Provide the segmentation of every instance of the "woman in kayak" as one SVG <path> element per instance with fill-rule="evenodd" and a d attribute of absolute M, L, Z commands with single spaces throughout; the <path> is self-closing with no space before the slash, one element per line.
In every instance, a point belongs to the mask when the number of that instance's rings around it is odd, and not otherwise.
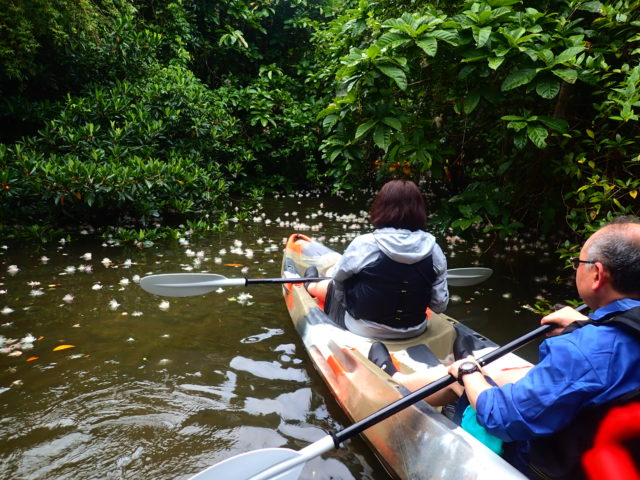
<path fill-rule="evenodd" d="M 320 282 L 311 282 L 306 286 L 309 293 L 325 301 L 325 310 L 334 321 L 354 333 L 371 338 L 388 339 L 409 338 L 423 333 L 427 327 L 427 306 L 437 313 L 443 312 L 447 307 L 449 296 L 446 275 L 447 266 L 445 257 L 434 236 L 423 230 L 427 217 L 423 197 L 417 185 L 409 180 L 392 180 L 383 186 L 374 199 L 369 215 L 370 220 L 375 228 L 373 232 L 356 237 L 345 250 L 332 275 L 332 279 Z M 318 274 L 309 270 L 305 276 Z"/>

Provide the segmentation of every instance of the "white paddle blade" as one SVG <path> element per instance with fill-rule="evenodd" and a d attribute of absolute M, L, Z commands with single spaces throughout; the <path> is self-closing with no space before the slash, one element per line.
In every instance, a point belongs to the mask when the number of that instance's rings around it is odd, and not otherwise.
<path fill-rule="evenodd" d="M 493 273 L 490 268 L 480 267 L 470 267 L 466 268 L 447 269 L 447 281 L 449 286 L 472 286 L 487 280 Z"/>
<path fill-rule="evenodd" d="M 174 297 L 196 296 L 209 293 L 221 287 L 242 286 L 246 285 L 246 280 L 243 278 L 230 279 L 218 274 L 200 273 L 188 273 L 186 274 L 177 273 L 173 274 L 162 274 L 146 276 L 140 280 L 140 285 L 144 290 L 156 295 Z"/>
<path fill-rule="evenodd" d="M 268 468 L 294 458 L 298 457 L 300 453 L 294 450 L 282 448 L 266 448 L 241 454 L 230 458 L 206 469 L 193 476 L 188 480 L 248 480 Z M 270 478 L 274 480 L 297 480 L 305 465 L 304 462 L 289 470 Z"/>

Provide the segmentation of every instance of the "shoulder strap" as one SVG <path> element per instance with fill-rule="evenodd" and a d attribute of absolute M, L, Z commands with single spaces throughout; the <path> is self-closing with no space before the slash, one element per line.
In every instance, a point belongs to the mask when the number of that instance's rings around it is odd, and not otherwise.
<path fill-rule="evenodd" d="M 564 329 L 563 334 L 569 333 L 588 324 L 599 326 L 605 325 L 618 327 L 640 338 L 640 307 L 635 307 L 622 312 L 614 312 L 606 316 L 600 321 L 587 320 L 574 322 Z"/>

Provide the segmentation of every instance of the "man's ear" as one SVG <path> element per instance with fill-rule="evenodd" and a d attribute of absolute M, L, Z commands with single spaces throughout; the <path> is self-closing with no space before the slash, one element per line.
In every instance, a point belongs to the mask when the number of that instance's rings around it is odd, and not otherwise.
<path fill-rule="evenodd" d="M 608 279 L 610 275 L 601 262 L 595 262 L 593 265 L 592 271 L 590 272 L 592 276 L 592 287 L 594 291 L 600 289 L 606 284 Z"/>

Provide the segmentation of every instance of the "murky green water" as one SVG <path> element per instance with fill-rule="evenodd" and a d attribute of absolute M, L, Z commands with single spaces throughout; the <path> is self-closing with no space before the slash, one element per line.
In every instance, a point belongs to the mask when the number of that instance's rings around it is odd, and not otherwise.
<path fill-rule="evenodd" d="M 274 199 L 253 220 L 236 225 L 226 233 L 143 249 L 127 248 L 95 240 L 53 246 L 41 251 L 12 245 L 0 250 L 0 391 L 0 479 L 183 479 L 232 455 L 269 446 L 301 448 L 348 423 L 313 368 L 291 324 L 277 285 L 238 287 L 200 297 L 162 298 L 145 293 L 136 283 L 138 278 L 153 273 L 208 271 L 231 277 L 278 277 L 284 239 L 293 231 L 302 231 L 341 252 L 352 237 L 369 228 L 359 212 L 364 206 L 350 200 L 305 198 Z M 537 326 L 538 317 L 523 307 L 546 289 L 548 277 L 562 272 L 549 244 L 533 246 L 538 239 L 525 239 L 521 247 L 457 244 L 448 250 L 450 268 L 481 264 L 495 269 L 494 277 L 480 286 L 450 289 L 457 297 L 447 312 L 501 344 Z M 355 438 L 344 447 L 309 463 L 306 479 L 389 479 L 361 440 Z M 534 345 L 520 353 L 535 361 L 536 350 Z M 452 245 L 452 238 L 439 240 L 441 245 Z M 574 290 L 566 286 L 566 298 Z"/>

